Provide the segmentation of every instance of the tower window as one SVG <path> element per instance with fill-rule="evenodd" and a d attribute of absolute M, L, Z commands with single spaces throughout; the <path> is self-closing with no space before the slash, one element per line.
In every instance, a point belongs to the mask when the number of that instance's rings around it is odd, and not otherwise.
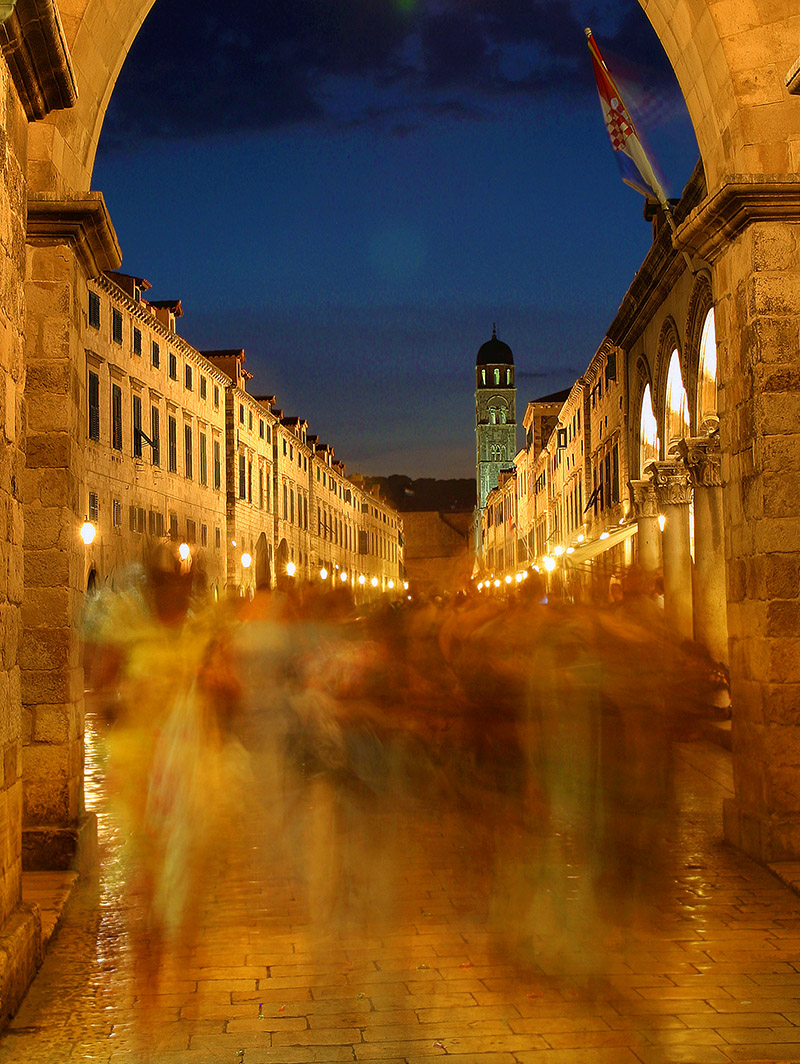
<path fill-rule="evenodd" d="M 495 385 L 500 385 L 500 372 L 499 368 L 494 368 L 494 381 Z"/>

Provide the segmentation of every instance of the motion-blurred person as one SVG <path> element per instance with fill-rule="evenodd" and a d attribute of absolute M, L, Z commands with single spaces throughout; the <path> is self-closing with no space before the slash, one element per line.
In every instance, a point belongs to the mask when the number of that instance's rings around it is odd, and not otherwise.
<path fill-rule="evenodd" d="M 221 613 L 205 600 L 193 598 L 194 576 L 191 556 L 182 559 L 168 545 L 156 544 L 148 555 L 143 584 L 112 597 L 94 628 L 98 662 L 96 673 L 103 683 L 96 693 L 109 728 L 107 739 L 109 788 L 114 815 L 126 840 L 126 872 L 129 891 L 140 896 L 141 926 L 130 927 L 134 972 L 140 993 L 154 992 L 164 974 L 164 965 L 177 948 L 191 945 L 201 905 L 230 835 L 247 766 L 242 748 L 232 736 L 232 725 L 239 708 L 239 684 L 231 665 L 229 629 Z"/>

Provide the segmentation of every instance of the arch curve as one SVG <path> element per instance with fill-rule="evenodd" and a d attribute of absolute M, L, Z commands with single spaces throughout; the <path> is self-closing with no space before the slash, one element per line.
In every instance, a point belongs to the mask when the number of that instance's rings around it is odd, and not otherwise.
<path fill-rule="evenodd" d="M 789 133 L 795 120 L 794 104 L 778 81 L 780 72 L 788 70 L 796 58 L 796 31 L 792 29 L 795 0 L 750 0 L 757 14 L 746 31 L 749 43 L 744 48 L 737 7 L 704 0 L 638 0 L 674 70 L 694 128 L 710 189 L 715 189 L 725 175 L 758 170 L 760 158 L 769 158 L 773 172 L 792 173 Z M 68 10 L 62 1 L 62 19 L 78 87 L 78 103 L 68 111 L 54 111 L 36 126 L 44 132 L 31 137 L 29 148 L 33 191 L 52 190 L 56 183 L 60 192 L 88 193 L 105 114 L 125 58 L 155 0 L 70 0 Z M 756 118 L 767 106 L 772 120 L 762 126 Z M 754 56 L 763 56 L 760 68 L 753 70 Z M 56 156 L 62 160 L 59 174 L 54 173 Z M 787 135 L 782 138 L 775 132 L 782 127 Z M 785 158 L 778 158 L 781 143 Z"/>

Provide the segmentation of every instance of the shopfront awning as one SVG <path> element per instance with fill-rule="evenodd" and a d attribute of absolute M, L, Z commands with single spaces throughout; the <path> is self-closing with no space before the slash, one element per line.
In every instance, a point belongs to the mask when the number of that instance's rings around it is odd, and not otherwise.
<path fill-rule="evenodd" d="M 604 539 L 599 538 L 575 547 L 574 552 L 564 556 L 564 560 L 567 566 L 577 566 L 589 561 L 623 542 L 634 535 L 638 530 L 638 523 L 634 521 L 608 530 L 608 536 Z"/>

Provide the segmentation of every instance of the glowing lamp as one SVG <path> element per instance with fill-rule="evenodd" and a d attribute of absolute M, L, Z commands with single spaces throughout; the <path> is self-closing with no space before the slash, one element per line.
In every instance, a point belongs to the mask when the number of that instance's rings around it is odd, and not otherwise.
<path fill-rule="evenodd" d="M 664 515 L 659 515 L 658 520 L 660 531 L 663 532 L 665 527 L 666 519 Z"/>
<path fill-rule="evenodd" d="M 566 549 L 566 554 L 569 555 L 574 553 L 575 552 L 575 548 L 571 546 Z"/>
<path fill-rule="evenodd" d="M 556 562 L 554 558 L 550 556 L 545 556 L 543 559 L 543 563 L 544 567 L 547 572 L 552 572 L 556 566 Z"/>
<path fill-rule="evenodd" d="M 512 578 L 510 574 L 507 574 L 504 579 L 505 583 L 508 585 L 510 585 L 512 581 Z"/>
<path fill-rule="evenodd" d="M 371 580 L 371 586 L 375 589 L 378 585 L 378 581 L 377 577 L 373 577 Z"/>
<path fill-rule="evenodd" d="M 340 578 L 342 582 L 347 582 L 348 576 L 347 572 L 346 571 L 342 571 L 340 575 Z"/>
<path fill-rule="evenodd" d="M 605 531 L 601 533 L 599 538 L 601 541 L 609 538 L 609 532 Z"/>
<path fill-rule="evenodd" d="M 501 585 L 501 583 L 499 579 L 495 579 L 494 582 L 494 587 L 498 589 Z"/>
<path fill-rule="evenodd" d="M 559 545 L 555 546 L 553 550 L 553 554 L 557 557 L 563 555 L 565 551 L 563 546 L 559 544 Z"/>
<path fill-rule="evenodd" d="M 363 586 L 365 583 L 365 576 L 362 574 L 360 574 L 358 580 L 359 584 Z"/>
<path fill-rule="evenodd" d="M 320 571 L 320 577 L 323 581 L 327 579 L 328 575 L 328 570 L 324 567 L 322 567 Z"/>
<path fill-rule="evenodd" d="M 81 526 L 80 533 L 81 538 L 85 545 L 91 545 L 96 535 L 96 528 L 94 524 L 87 519 Z"/>
<path fill-rule="evenodd" d="M 394 588 L 394 581 L 389 579 L 388 584 L 388 588 L 391 590 L 395 589 Z"/>
<path fill-rule="evenodd" d="M 292 560 L 287 563 L 286 570 L 288 577 L 294 577 L 296 570 L 296 565 Z"/>
<path fill-rule="evenodd" d="M 190 553 L 190 549 L 187 543 L 184 542 L 179 545 L 178 553 L 181 560 L 185 562 L 189 557 Z"/>
<path fill-rule="evenodd" d="M 249 569 L 252 562 L 252 558 L 250 554 L 245 551 L 241 556 L 241 564 L 244 569 Z"/>
<path fill-rule="evenodd" d="M 403 584 L 404 589 L 407 590 L 408 590 L 409 585 L 407 581 L 404 581 Z"/>
<path fill-rule="evenodd" d="M 581 543 L 585 542 L 585 537 L 582 533 L 577 538 L 577 543 Z"/>

